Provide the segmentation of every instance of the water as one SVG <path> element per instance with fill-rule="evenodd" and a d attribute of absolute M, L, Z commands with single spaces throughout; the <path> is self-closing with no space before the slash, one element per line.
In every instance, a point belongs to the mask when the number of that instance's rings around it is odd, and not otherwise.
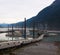
<path fill-rule="evenodd" d="M 10 37 L 5 35 L 9 33 L 0 33 L 0 41 L 4 41 L 8 40 L 6 41 L 10 40 L 14 39 L 12 40 L 17 40 L 24 39 L 21 37 L 17 37 L 19 36 L 15 37 L 17 36 L 13 37 Z M 0 28 L 0 31 L 8 31 L 8 28 Z M 21 30 L 21 28 L 14 28 L 14 30 L 19 30 L 17 29 Z M 10 31 L 12 28 L 9 28 Z"/>
<path fill-rule="evenodd" d="M 54 33 L 56 34 L 52 33 L 52 35 L 47 36 L 49 37 L 44 37 L 43 41 L 52 42 L 60 42 L 60 33 Z"/>
<path fill-rule="evenodd" d="M 8 40 L 8 37 L 4 36 L 8 33 L 0 33 L 0 40 Z"/>
<path fill-rule="evenodd" d="M 8 33 L 0 33 L 0 41 L 8 41 L 13 39 L 12 38 L 14 39 L 13 40 L 20 40 L 24 38 L 21 37 L 16 36 L 18 37 L 10 37 L 5 35 Z"/>

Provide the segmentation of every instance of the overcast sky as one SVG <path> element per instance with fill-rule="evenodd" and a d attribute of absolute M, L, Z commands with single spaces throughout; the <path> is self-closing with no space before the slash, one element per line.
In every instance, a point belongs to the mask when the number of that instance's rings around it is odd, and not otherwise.
<path fill-rule="evenodd" d="M 21 21 L 23 21 L 26 16 L 27 19 L 32 17 L 38 14 L 38 12 L 42 10 L 44 8 L 50 5 L 54 0 L 0 0 L 0 23 L 15 23 Z"/>

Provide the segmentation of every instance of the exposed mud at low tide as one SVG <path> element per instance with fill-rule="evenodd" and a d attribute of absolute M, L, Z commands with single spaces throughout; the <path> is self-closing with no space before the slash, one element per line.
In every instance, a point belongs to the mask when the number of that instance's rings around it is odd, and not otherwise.
<path fill-rule="evenodd" d="M 57 44 L 56 42 L 52 43 L 44 42 L 37 42 L 39 43 L 35 43 L 25 46 L 24 47 L 13 50 L 12 49 L 9 53 L 8 51 L 3 54 L 0 54 L 1 55 L 60 55 L 60 43 Z"/>
<path fill-rule="evenodd" d="M 17 55 L 60 55 L 60 52 L 59 54 L 60 50 L 58 46 L 57 46 L 53 43 L 48 43 L 42 42 L 40 43 L 36 43 L 33 45 L 28 46 L 24 48 L 19 49 L 13 52 L 14 53 Z"/>

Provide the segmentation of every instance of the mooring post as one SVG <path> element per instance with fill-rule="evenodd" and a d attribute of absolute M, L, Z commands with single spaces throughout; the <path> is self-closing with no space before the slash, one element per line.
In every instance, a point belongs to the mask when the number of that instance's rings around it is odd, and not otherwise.
<path fill-rule="evenodd" d="M 33 22 L 33 38 L 35 38 L 35 22 Z"/>
<path fill-rule="evenodd" d="M 40 28 L 39 23 L 39 21 L 38 24 L 38 33 L 40 31 L 39 26 Z"/>
<path fill-rule="evenodd" d="M 9 24 L 8 26 L 8 36 L 9 34 Z"/>
<path fill-rule="evenodd" d="M 24 26 L 24 37 L 26 40 L 26 19 L 25 17 Z"/>
<path fill-rule="evenodd" d="M 8 31 L 7 29 L 8 33 L 8 37 L 9 35 L 9 24 L 8 27 Z M 9 38 L 8 39 L 9 41 Z"/>
<path fill-rule="evenodd" d="M 22 37 L 25 37 L 23 36 L 24 34 L 24 22 L 22 25 Z"/>
<path fill-rule="evenodd" d="M 47 31 L 47 22 L 45 25 L 45 34 Z"/>
<path fill-rule="evenodd" d="M 13 24 L 12 27 L 12 41 L 13 39 L 13 34 L 14 36 L 13 29 Z"/>

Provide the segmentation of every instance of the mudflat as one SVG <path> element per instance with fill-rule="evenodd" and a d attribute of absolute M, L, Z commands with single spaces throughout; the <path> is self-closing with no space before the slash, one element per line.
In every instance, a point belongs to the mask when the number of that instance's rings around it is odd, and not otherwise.
<path fill-rule="evenodd" d="M 43 42 L 39 42 L 37 43 L 36 43 L 23 47 L 12 52 L 13 54 L 18 55 L 60 55 L 60 43 L 58 43 L 58 44 L 54 42 L 54 43 Z"/>

